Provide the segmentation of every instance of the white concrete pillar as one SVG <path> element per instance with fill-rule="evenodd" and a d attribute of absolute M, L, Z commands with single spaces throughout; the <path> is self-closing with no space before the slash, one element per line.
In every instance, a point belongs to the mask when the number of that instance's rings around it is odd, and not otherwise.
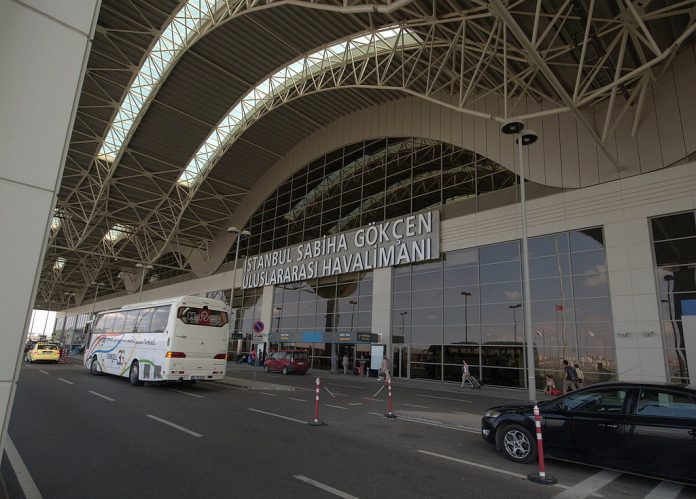
<path fill-rule="evenodd" d="M 372 314 L 372 332 L 380 335 L 380 342 L 386 345 L 385 349 L 391 365 L 393 361 L 391 328 L 392 308 L 392 267 L 373 269 L 373 291 Z"/>
<path fill-rule="evenodd" d="M 263 340 L 265 351 L 268 354 L 269 335 L 274 325 L 273 318 L 274 320 L 274 305 L 273 301 L 274 293 L 274 285 L 264 286 L 263 290 L 261 310 L 260 319 L 264 325 Z M 258 351 L 258 344 L 256 347 Z"/>
<path fill-rule="evenodd" d="M 667 380 L 658 307 L 659 298 L 657 294 L 648 219 L 643 213 L 632 216 L 631 210 L 624 210 L 624 220 L 606 224 L 604 231 L 605 236 L 614 329 L 616 345 L 617 371 L 620 380 L 652 381 L 662 382 Z"/>
<path fill-rule="evenodd" d="M 5 315 L 0 340 L 0 413 L 3 417 L 0 438 L 0 452 L 4 446 L 23 349 L 37 287 L 56 196 L 59 187 L 82 82 L 97 19 L 99 0 L 0 0 L 0 132 L 0 232 L 4 241 L 0 248 L 0 300 L 4 309 L 14 311 Z"/>

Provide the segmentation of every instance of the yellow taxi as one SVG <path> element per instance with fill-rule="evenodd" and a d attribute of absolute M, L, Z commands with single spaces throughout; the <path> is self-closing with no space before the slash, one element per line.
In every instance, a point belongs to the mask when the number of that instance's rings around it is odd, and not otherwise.
<path fill-rule="evenodd" d="M 27 362 L 45 361 L 49 362 L 58 363 L 60 359 L 60 351 L 57 345 L 44 343 L 38 343 L 28 350 L 25 357 Z"/>

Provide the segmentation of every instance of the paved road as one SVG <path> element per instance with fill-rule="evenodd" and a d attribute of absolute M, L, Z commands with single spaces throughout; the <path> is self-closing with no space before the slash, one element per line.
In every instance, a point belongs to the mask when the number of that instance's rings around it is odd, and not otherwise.
<path fill-rule="evenodd" d="M 521 392 L 500 389 L 460 390 L 456 386 L 394 381 L 394 419 L 384 418 L 387 406 L 385 389 L 373 379 L 323 374 L 319 418 L 326 425 L 316 427 L 305 424 L 314 417 L 314 376 L 284 376 L 232 363 L 226 383 L 132 387 L 125 378 L 95 377 L 78 365 L 30 365 L 23 368 L 8 432 L 20 458 L 42 497 L 52 499 L 152 497 L 157 498 L 299 497 L 308 498 L 350 497 L 369 498 L 507 497 L 564 498 L 599 497 L 696 498 L 695 489 L 568 463 L 548 462 L 548 471 L 559 479 L 559 486 L 539 486 L 526 480 L 526 474 L 535 471 L 534 465 L 518 465 L 505 460 L 477 434 L 480 412 L 493 405 L 525 395 Z M 8 479 L 11 499 L 21 497 Z M 2 470 L 5 477 L 8 466 L 4 459 Z"/>

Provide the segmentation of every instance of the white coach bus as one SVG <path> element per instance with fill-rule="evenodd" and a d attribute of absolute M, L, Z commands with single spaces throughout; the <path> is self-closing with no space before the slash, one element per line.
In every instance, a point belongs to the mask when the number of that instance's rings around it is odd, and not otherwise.
<path fill-rule="evenodd" d="M 222 301 L 192 296 L 185 296 L 164 300 L 128 305 L 119 309 L 102 312 L 97 315 L 86 341 L 84 364 L 94 376 L 104 373 L 127 377 L 132 385 L 141 385 L 145 382 L 220 380 L 225 376 L 228 341 L 229 308 Z"/>

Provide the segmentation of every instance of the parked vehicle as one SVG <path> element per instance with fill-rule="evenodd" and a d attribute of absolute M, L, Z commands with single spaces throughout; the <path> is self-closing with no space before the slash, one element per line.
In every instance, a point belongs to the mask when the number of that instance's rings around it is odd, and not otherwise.
<path fill-rule="evenodd" d="M 44 343 L 36 343 L 33 347 L 28 350 L 25 355 L 25 360 L 30 363 L 40 361 L 58 363 L 60 359 L 60 349 L 56 345 Z"/>
<path fill-rule="evenodd" d="M 696 485 L 693 464 L 696 460 L 696 386 L 690 385 L 626 382 L 612 382 L 593 385 L 538 404 L 542 418 L 542 429 L 544 452 L 549 457 Z M 482 437 L 512 461 L 527 463 L 537 459 L 533 406 L 529 404 L 508 404 L 494 407 L 486 411 L 482 419 Z"/>
<path fill-rule="evenodd" d="M 279 371 L 284 374 L 295 373 L 306 374 L 309 368 L 309 361 L 307 352 L 300 350 L 279 350 L 271 354 L 268 359 L 265 360 L 264 365 L 266 372 L 275 371 Z"/>
<path fill-rule="evenodd" d="M 132 385 L 138 386 L 146 382 L 217 380 L 223 379 L 226 371 L 229 308 L 221 301 L 201 297 L 186 296 L 125 306 L 120 309 L 102 312 L 95 319 L 93 329 L 87 334 L 84 364 L 94 376 L 103 373 L 127 377 Z"/>

